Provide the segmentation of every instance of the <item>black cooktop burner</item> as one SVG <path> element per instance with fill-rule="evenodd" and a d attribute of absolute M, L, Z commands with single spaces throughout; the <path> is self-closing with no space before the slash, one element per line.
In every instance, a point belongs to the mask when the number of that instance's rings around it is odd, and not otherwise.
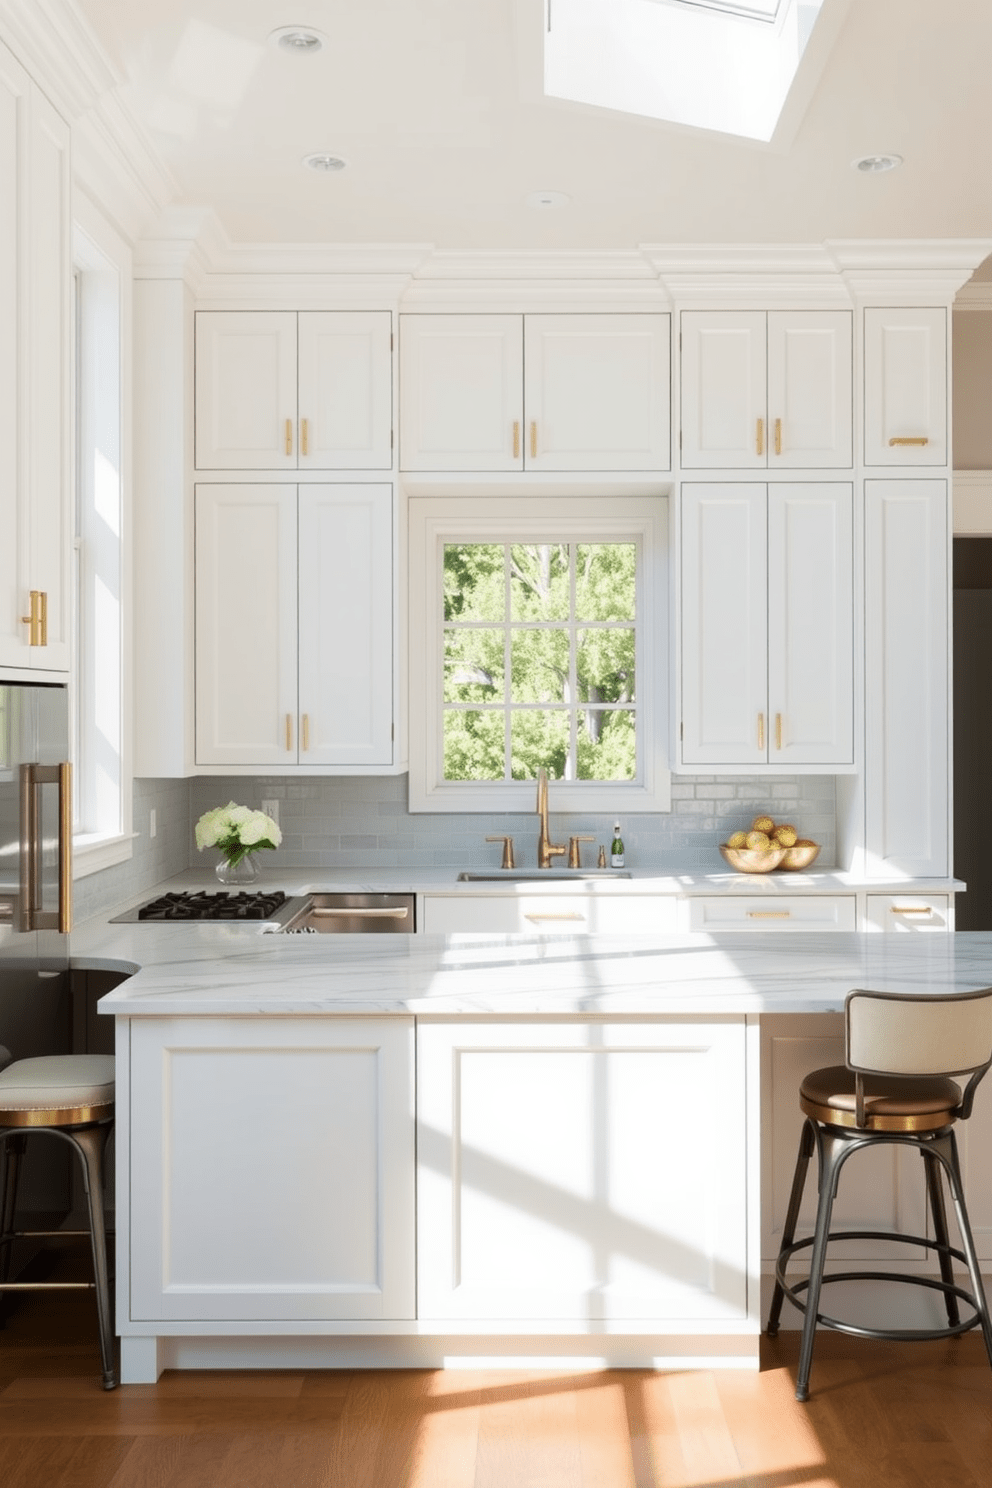
<path fill-rule="evenodd" d="M 286 901 L 286 894 L 280 891 L 250 893 L 246 892 L 231 893 L 223 891 L 214 893 L 206 892 L 171 892 L 141 907 L 136 914 L 139 921 L 242 920 L 267 920 L 273 917 Z"/>

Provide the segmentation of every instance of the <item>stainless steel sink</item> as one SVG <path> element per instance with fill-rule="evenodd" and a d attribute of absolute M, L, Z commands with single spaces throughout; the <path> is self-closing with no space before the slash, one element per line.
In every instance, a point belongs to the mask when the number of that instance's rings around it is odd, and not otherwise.
<path fill-rule="evenodd" d="M 512 870 L 489 872 L 460 872 L 457 877 L 457 882 L 514 882 L 551 884 L 564 881 L 631 879 L 631 872 L 623 870 L 577 870 L 559 869 L 542 871 Z"/>

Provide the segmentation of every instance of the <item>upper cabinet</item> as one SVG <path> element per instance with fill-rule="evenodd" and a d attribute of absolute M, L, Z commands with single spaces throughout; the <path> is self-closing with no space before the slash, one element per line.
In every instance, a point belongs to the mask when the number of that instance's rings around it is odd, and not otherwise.
<path fill-rule="evenodd" d="M 948 463 L 947 416 L 947 314 L 944 308 L 869 308 L 865 310 L 864 339 L 865 375 L 865 464 L 869 466 L 940 466 Z"/>
<path fill-rule="evenodd" d="M 70 663 L 69 564 L 71 531 L 69 454 L 71 447 L 69 390 L 71 365 L 69 128 L 6 49 L 0 45 L 0 308 L 0 603 L 0 665 L 67 673 Z"/>
<path fill-rule="evenodd" d="M 391 766 L 393 759 L 393 648 L 392 487 L 378 484 L 218 484 L 200 484 L 196 490 L 196 724 L 197 764 L 290 768 Z"/>
<path fill-rule="evenodd" d="M 850 483 L 696 484 L 683 486 L 681 508 L 681 758 L 685 766 L 779 766 L 789 769 L 853 764 L 853 491 Z"/>
<path fill-rule="evenodd" d="M 850 311 L 694 311 L 683 313 L 681 324 L 681 463 L 684 468 L 747 469 L 851 468 L 852 460 L 852 316 Z"/>
<path fill-rule="evenodd" d="M 196 315 L 196 468 L 244 470 L 389 470 L 392 464 L 391 314 L 387 311 L 351 312 L 202 311 Z"/>
<path fill-rule="evenodd" d="M 409 314 L 401 316 L 400 372 L 402 389 L 400 461 L 401 469 L 463 472 L 664 470 L 670 467 L 670 317 L 665 314 L 582 314 L 534 315 Z"/>

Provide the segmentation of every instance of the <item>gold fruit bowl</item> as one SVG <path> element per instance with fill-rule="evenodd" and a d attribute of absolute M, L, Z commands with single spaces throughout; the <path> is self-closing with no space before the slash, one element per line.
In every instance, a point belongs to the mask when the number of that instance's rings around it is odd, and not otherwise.
<path fill-rule="evenodd" d="M 751 873 L 768 873 L 778 867 L 787 853 L 796 850 L 778 847 L 763 849 L 731 848 L 724 844 L 719 844 L 719 850 L 726 862 L 738 872 Z"/>
<path fill-rule="evenodd" d="M 780 866 L 783 870 L 800 871 L 807 868 L 814 862 L 820 851 L 820 845 L 810 841 L 799 841 L 792 847 L 785 849 Z"/>

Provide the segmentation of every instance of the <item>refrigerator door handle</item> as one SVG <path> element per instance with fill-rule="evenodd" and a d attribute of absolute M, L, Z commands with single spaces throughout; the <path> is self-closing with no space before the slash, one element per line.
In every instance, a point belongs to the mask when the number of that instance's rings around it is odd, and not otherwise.
<path fill-rule="evenodd" d="M 72 864 L 71 855 L 72 831 L 71 763 L 63 762 L 53 766 L 23 764 L 20 773 L 21 854 L 20 892 L 20 927 L 22 931 L 55 929 L 64 934 L 70 932 L 72 919 Z M 42 910 L 40 786 L 55 783 L 59 788 L 58 869 L 58 911 L 52 912 Z"/>

